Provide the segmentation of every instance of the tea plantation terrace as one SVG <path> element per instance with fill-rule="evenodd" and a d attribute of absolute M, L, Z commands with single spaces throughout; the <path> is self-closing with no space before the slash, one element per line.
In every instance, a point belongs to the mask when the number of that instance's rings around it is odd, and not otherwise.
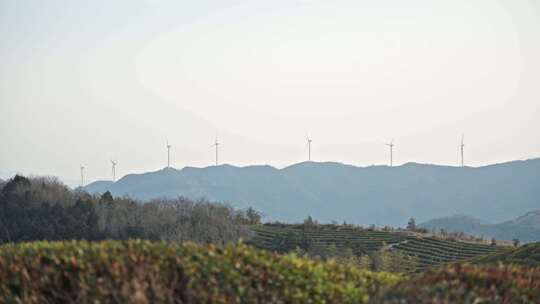
<path fill-rule="evenodd" d="M 436 266 L 457 261 L 461 261 L 496 252 L 502 249 L 498 246 L 492 246 L 487 244 L 437 239 L 429 236 L 403 231 L 380 231 L 369 229 L 361 229 L 353 227 L 320 226 L 307 229 L 302 225 L 260 225 L 251 227 L 255 236 L 248 242 L 258 248 L 280 252 L 294 250 L 297 246 L 302 248 L 308 241 L 311 248 L 334 246 L 339 249 L 349 248 L 356 254 L 366 254 L 379 250 L 401 250 L 406 254 L 416 258 L 418 271 L 432 266 Z"/>

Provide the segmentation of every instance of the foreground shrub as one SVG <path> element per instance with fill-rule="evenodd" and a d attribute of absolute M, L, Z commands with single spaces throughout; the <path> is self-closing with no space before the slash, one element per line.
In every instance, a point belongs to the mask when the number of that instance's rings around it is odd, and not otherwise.
<path fill-rule="evenodd" d="M 231 246 L 223 248 L 199 245 L 141 241 L 107 241 L 98 243 L 78 242 L 42 242 L 0 246 L 0 302 L 17 303 L 232 303 L 365 303 L 385 285 L 392 285 L 399 281 L 399 277 L 391 274 L 368 272 L 330 262 L 318 262 L 300 258 L 293 255 L 284 256 L 254 249 L 245 245 Z"/>
<path fill-rule="evenodd" d="M 530 268 L 506 265 L 486 267 L 468 265 L 454 264 L 435 271 L 428 271 L 418 276 L 391 287 L 389 291 L 383 292 L 381 297 L 374 301 L 388 303 L 509 303 L 540 303 L 540 268 Z"/>

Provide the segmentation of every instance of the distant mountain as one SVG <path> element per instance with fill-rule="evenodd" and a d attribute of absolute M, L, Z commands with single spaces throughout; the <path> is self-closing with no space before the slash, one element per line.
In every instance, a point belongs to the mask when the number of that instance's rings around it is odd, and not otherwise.
<path fill-rule="evenodd" d="M 443 229 L 450 232 L 463 232 L 468 234 L 472 231 L 479 231 L 490 225 L 486 223 L 479 219 L 464 215 L 460 214 L 446 217 L 436 218 L 420 224 L 417 226 L 431 230 L 438 230 Z"/>
<path fill-rule="evenodd" d="M 524 215 L 519 217 L 514 220 L 507 222 L 502 223 L 499 225 L 508 226 L 523 226 L 533 228 L 540 229 L 540 210 L 535 210 L 533 211 L 528 212 Z"/>
<path fill-rule="evenodd" d="M 112 186 L 113 182 L 111 181 L 96 181 L 82 188 L 80 187 L 79 187 L 74 190 L 84 190 L 90 193 L 102 193 L 104 192 Z"/>
<path fill-rule="evenodd" d="M 494 237 L 497 239 L 511 240 L 516 238 L 524 242 L 535 242 L 540 241 L 540 210 L 536 210 L 528 212 L 524 215 L 520 216 L 513 220 L 503 222 L 496 224 L 486 224 L 470 217 L 460 215 L 435 219 L 419 224 L 419 226 L 430 230 L 437 230 L 444 229 L 450 232 L 462 232 L 473 235 L 488 237 Z"/>
<path fill-rule="evenodd" d="M 109 190 L 116 196 L 128 195 L 143 200 L 161 197 L 185 196 L 192 198 L 206 197 L 211 200 L 228 202 L 237 207 L 252 206 L 264 212 L 271 220 L 300 221 L 309 215 L 323 222 L 344 220 L 351 223 L 403 226 L 411 216 L 419 222 L 452 214 L 465 214 L 491 222 L 500 222 L 539 208 L 540 188 L 540 159 L 524 160 L 475 168 L 469 167 L 465 168 L 411 163 L 396 167 L 380 166 L 360 167 L 330 162 L 321 163 L 305 162 L 279 169 L 269 166 L 257 166 L 239 167 L 224 165 L 201 168 L 186 167 L 180 170 L 171 168 L 142 174 L 130 174 L 115 182 L 97 182 L 84 187 L 88 192 L 99 193 Z"/>

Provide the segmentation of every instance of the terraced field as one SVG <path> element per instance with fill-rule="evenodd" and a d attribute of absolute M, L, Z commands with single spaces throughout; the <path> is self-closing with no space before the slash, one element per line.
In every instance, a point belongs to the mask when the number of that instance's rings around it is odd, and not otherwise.
<path fill-rule="evenodd" d="M 473 258 L 479 256 L 486 255 L 495 252 L 500 249 L 498 247 L 482 244 L 474 244 L 456 241 L 450 241 L 442 240 L 426 237 L 410 236 L 407 240 L 397 244 L 393 248 L 400 250 L 411 256 L 417 257 L 418 267 L 421 270 L 429 267 Z"/>
<path fill-rule="evenodd" d="M 510 247 L 505 250 L 501 250 L 495 253 L 485 256 L 481 256 L 476 258 L 472 260 L 473 263 L 484 264 L 494 264 L 496 265 L 500 263 L 509 264 L 522 265 L 532 267 L 540 267 L 540 242 L 523 245 L 516 248 Z"/>
<path fill-rule="evenodd" d="M 407 232 L 390 232 L 339 226 L 319 226 L 306 229 L 301 225 L 274 226 L 270 225 L 259 225 L 252 228 L 254 236 L 249 242 L 259 248 L 281 252 L 290 250 L 296 246 L 302 246 L 302 242 L 308 242 L 311 248 L 335 245 L 338 249 L 351 248 L 355 254 L 366 254 L 380 249 L 395 250 L 400 250 L 408 255 L 416 258 L 418 270 L 422 270 L 429 267 L 472 258 L 496 252 L 501 248 L 484 244 L 476 244 L 457 241 L 450 241 L 421 236 Z"/>

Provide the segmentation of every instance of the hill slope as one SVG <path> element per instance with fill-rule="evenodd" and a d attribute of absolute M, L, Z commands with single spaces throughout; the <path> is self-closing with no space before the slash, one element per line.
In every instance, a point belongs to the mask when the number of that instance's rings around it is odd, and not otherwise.
<path fill-rule="evenodd" d="M 170 197 L 185 196 L 192 198 L 206 197 L 211 200 L 230 202 L 236 207 L 252 206 L 263 212 L 273 220 L 297 222 L 310 215 L 323 222 L 335 220 L 355 223 L 403 226 L 410 216 L 422 221 L 451 214 L 467 214 L 492 222 L 497 222 L 520 215 L 537 208 L 540 195 L 540 159 L 531 159 L 476 168 L 427 165 L 411 163 L 396 167 L 379 166 L 359 167 L 337 163 L 325 163 L 305 162 L 281 169 L 265 166 L 236 167 L 225 165 L 202 168 L 167 169 L 141 174 L 129 174 L 115 183 L 90 184 L 85 189 L 96 194 L 109 190 L 116 196 L 129 195 L 143 200 L 166 196 Z"/>

